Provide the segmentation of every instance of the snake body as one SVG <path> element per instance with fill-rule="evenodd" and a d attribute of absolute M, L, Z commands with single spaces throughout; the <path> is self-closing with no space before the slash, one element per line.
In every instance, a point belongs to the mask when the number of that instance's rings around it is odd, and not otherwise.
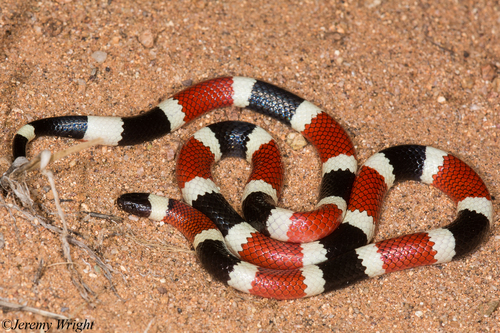
<path fill-rule="evenodd" d="M 407 145 L 388 148 L 370 157 L 356 174 L 357 166 L 353 144 L 344 129 L 326 113 L 311 103 L 289 92 L 268 83 L 249 78 L 225 77 L 199 83 L 171 97 L 146 113 L 133 117 L 66 116 L 36 120 L 22 127 L 14 137 L 13 150 L 15 159 L 26 157 L 26 144 L 38 136 L 46 135 L 89 140 L 100 137 L 108 145 L 132 145 L 155 139 L 171 132 L 193 119 L 213 109 L 231 105 L 247 108 L 272 117 L 300 132 L 316 149 L 322 163 L 322 180 L 317 208 L 310 212 L 294 212 L 276 207 L 283 182 L 281 159 L 276 143 L 263 129 L 245 122 L 225 122 L 211 125 L 198 131 L 181 149 L 177 166 L 177 179 L 186 203 L 143 193 L 124 194 L 117 200 L 119 207 L 130 213 L 170 223 L 180 230 L 193 245 L 203 266 L 215 278 L 239 290 L 261 296 L 282 299 L 306 297 L 344 287 L 362 279 L 413 267 L 451 261 L 473 251 L 487 234 L 493 215 L 491 198 L 486 186 L 479 176 L 462 161 L 450 154 L 429 146 Z M 398 237 L 369 245 L 378 221 L 384 195 L 394 183 L 402 180 L 416 180 L 435 186 L 451 197 L 457 206 L 457 218 L 449 225 L 434 230 Z M 246 158 L 254 167 L 244 192 L 243 207 L 245 220 L 230 206 L 220 193 L 211 176 L 211 165 L 227 155 Z"/>

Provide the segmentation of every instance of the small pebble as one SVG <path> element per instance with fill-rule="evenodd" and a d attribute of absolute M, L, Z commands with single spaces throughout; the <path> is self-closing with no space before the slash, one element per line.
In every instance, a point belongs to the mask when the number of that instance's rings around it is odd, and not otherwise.
<path fill-rule="evenodd" d="M 439 96 L 437 100 L 438 102 L 438 103 L 442 104 L 446 102 L 446 98 L 442 96 Z"/>
<path fill-rule="evenodd" d="M 154 37 L 152 32 L 149 29 L 144 31 L 139 35 L 138 39 L 141 44 L 145 47 L 148 48 L 152 48 L 154 45 Z"/>
<path fill-rule="evenodd" d="M 492 91 L 498 93 L 500 93 L 500 78 L 498 77 L 496 77 L 492 82 Z"/>
<path fill-rule="evenodd" d="M 86 89 L 86 81 L 82 79 L 78 79 L 77 81 L 78 85 L 78 92 L 80 93 L 84 93 Z"/>
<path fill-rule="evenodd" d="M 416 310 L 415 315 L 420 318 L 423 316 L 423 312 L 421 311 L 417 311 Z"/>
<path fill-rule="evenodd" d="M 461 85 L 463 89 L 471 89 L 474 85 L 474 80 L 470 77 L 464 77 L 463 79 L 462 77 Z"/>
<path fill-rule="evenodd" d="M 483 80 L 492 82 L 491 81 L 496 77 L 497 73 L 497 67 L 492 64 L 487 64 L 481 67 L 481 72 Z"/>
<path fill-rule="evenodd" d="M 370 1 L 365 1 L 365 5 L 366 7 L 371 9 L 372 8 L 378 7 L 382 2 L 381 0 L 368 0 Z"/>
<path fill-rule="evenodd" d="M 168 147 L 166 150 L 165 155 L 165 157 L 167 161 L 171 161 L 174 160 L 175 156 L 175 151 L 172 147 Z"/>
<path fill-rule="evenodd" d="M 49 200 L 53 200 L 54 198 L 53 192 L 51 191 L 49 192 L 47 192 L 46 195 L 46 199 Z"/>
<path fill-rule="evenodd" d="M 482 308 L 481 313 L 484 317 L 488 317 L 491 316 L 499 306 L 500 302 L 499 300 L 496 300 L 483 304 Z"/>
<path fill-rule="evenodd" d="M 106 59 L 107 57 L 107 53 L 102 51 L 95 51 L 91 56 L 95 61 L 99 63 L 103 63 Z"/>
<path fill-rule="evenodd" d="M 161 286 L 160 286 L 158 287 L 157 288 L 158 292 L 161 294 L 167 294 L 168 292 L 168 291 L 165 287 Z"/>
<path fill-rule="evenodd" d="M 286 141 L 290 146 L 293 150 L 298 150 L 302 148 L 307 145 L 307 142 L 305 138 L 301 135 L 297 133 L 289 133 L 286 138 Z"/>

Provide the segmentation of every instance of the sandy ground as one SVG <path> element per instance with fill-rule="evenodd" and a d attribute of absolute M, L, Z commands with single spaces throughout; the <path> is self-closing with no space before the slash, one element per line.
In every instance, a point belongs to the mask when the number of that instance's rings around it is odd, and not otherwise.
<path fill-rule="evenodd" d="M 0 7 L 0 172 L 4 173 L 11 161 L 11 141 L 17 129 L 30 120 L 57 115 L 134 115 L 195 82 L 227 74 L 260 78 L 294 92 L 326 110 L 346 128 L 355 143 L 360 162 L 379 150 L 396 144 L 413 143 L 432 145 L 458 155 L 475 168 L 490 188 L 496 212 L 500 210 L 500 105 L 500 6 L 497 1 L 308 1 L 150 1 L 114 0 L 78 1 L 74 0 L 38 1 L 1 0 Z M 52 167 L 70 228 L 111 267 L 115 293 L 94 260 L 84 250 L 70 246 L 75 268 L 96 295 L 90 295 L 91 303 L 85 302 L 72 282 L 61 248 L 60 238 L 36 222 L 28 223 L 18 212 L 0 207 L 0 299 L 95 323 L 92 329 L 105 332 L 274 331 L 395 332 L 500 332 L 500 310 L 493 310 L 500 299 L 500 217 L 496 213 L 489 239 L 473 254 L 457 262 L 390 274 L 337 291 L 302 300 L 282 301 L 263 299 L 243 294 L 212 280 L 199 265 L 186 240 L 171 226 L 160 227 L 145 219 L 135 219 L 119 211 L 113 202 L 118 195 L 130 191 L 148 191 L 180 199 L 174 178 L 175 156 L 180 144 L 203 125 L 230 118 L 251 121 L 267 129 L 280 143 L 286 166 L 286 186 L 281 205 L 300 210 L 314 207 L 320 173 L 316 154 L 310 145 L 295 151 L 285 142 L 290 130 L 279 123 L 248 111 L 225 109 L 208 114 L 166 137 L 134 147 L 95 147 L 55 163 Z M 451 201 L 438 191 L 421 184 L 404 183 L 388 194 L 376 240 L 437 227 L 453 220 L 454 210 Z M 245 161 L 230 159 L 215 168 L 223 192 L 236 207 L 249 169 Z M 54 200 L 45 178 L 35 171 L 26 178 L 40 211 L 55 212 Z M 54 151 L 74 145 L 71 140 L 43 138 L 30 145 L 30 157 L 45 148 Z M 1 314 L 1 319 L 30 323 L 58 323 L 41 315 L 18 311 Z M 125 219 L 120 223 L 88 216 L 85 211 L 116 215 Z M 56 215 L 48 215 L 54 225 L 62 226 Z M 37 273 L 43 259 L 43 275 Z M 169 245 L 184 251 L 171 252 Z"/>

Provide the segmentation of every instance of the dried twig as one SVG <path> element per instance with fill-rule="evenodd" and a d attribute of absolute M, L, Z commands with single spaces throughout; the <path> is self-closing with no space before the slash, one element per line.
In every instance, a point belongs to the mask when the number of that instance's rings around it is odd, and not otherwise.
<path fill-rule="evenodd" d="M 49 160 L 46 165 L 49 163 L 53 162 L 69 155 L 86 149 L 93 146 L 99 145 L 103 140 L 100 138 L 92 140 L 82 143 L 57 152 L 51 155 Z M 12 175 L 15 179 L 19 175 L 27 172 L 39 169 L 41 160 L 41 153 L 31 159 L 28 163 L 24 164 L 19 168 L 13 171 Z"/>
<path fill-rule="evenodd" d="M 85 250 L 89 256 L 93 258 L 101 269 L 103 270 L 105 276 L 108 280 L 111 285 L 111 288 L 115 295 L 121 299 L 116 290 L 112 281 L 112 277 L 111 272 L 115 272 L 112 268 L 103 262 L 97 254 L 84 243 L 71 236 L 67 236 L 68 242 L 73 245 L 77 246 Z M 54 233 L 60 235 L 63 233 L 62 229 L 58 227 L 48 223 L 43 217 L 39 216 L 35 216 L 23 210 L 19 207 L 13 204 L 12 208 L 18 211 L 23 214 L 26 219 L 32 222 L 36 220 L 39 223 L 45 228 Z M 67 231 L 72 232 L 71 229 Z M 47 266 L 51 267 L 52 265 Z"/>
<path fill-rule="evenodd" d="M 14 228 L 18 244 L 20 244 L 19 233 L 19 231 L 17 225 L 17 221 L 15 217 L 12 213 L 11 207 L 9 207 L 2 196 L 0 196 L 0 206 L 2 206 L 6 208 L 13 221 Z"/>
<path fill-rule="evenodd" d="M 154 317 L 153 319 L 151 319 L 146 328 L 144 331 L 144 333 L 147 333 L 149 330 L 151 326 L 155 319 Z"/>
<path fill-rule="evenodd" d="M 70 148 L 59 152 L 53 155 L 49 151 L 45 151 L 35 157 L 30 161 L 24 158 L 18 158 L 9 169 L 1 178 L 1 184 L 3 188 L 13 193 L 29 211 L 16 205 L 7 205 L 2 199 L 0 206 L 4 206 L 8 208 L 10 213 L 12 208 L 18 211 L 27 219 L 32 222 L 37 221 L 44 227 L 60 237 L 62 245 L 63 254 L 66 260 L 66 265 L 71 274 L 71 278 L 73 283 L 78 290 L 82 298 L 92 305 L 96 298 L 96 293 L 91 290 L 82 280 L 72 261 L 70 244 L 77 246 L 85 250 L 97 263 L 104 273 L 104 275 L 108 280 L 115 295 L 121 299 L 116 290 L 112 281 L 111 268 L 102 261 L 97 254 L 93 251 L 84 243 L 69 235 L 74 232 L 68 229 L 64 214 L 60 204 L 58 193 L 56 189 L 53 175 L 51 171 L 46 169 L 47 165 L 51 162 L 59 159 L 70 154 L 100 143 L 102 139 L 96 139 Z M 48 222 L 41 216 L 35 212 L 33 201 L 31 199 L 29 189 L 25 183 L 16 179 L 23 177 L 26 172 L 38 168 L 39 166 L 41 173 L 47 177 L 53 193 L 58 215 L 62 221 L 63 228 L 57 227 Z M 39 269 L 35 282 L 39 279 L 44 269 Z"/>
<path fill-rule="evenodd" d="M 81 213 L 87 214 L 91 217 L 109 220 L 113 222 L 117 222 L 118 223 L 123 222 L 123 218 L 121 218 L 121 217 L 109 214 L 105 214 L 94 212 L 81 211 Z"/>
<path fill-rule="evenodd" d="M 40 279 L 43 275 L 45 269 L 44 262 L 43 258 L 41 258 L 39 264 L 39 265 L 34 278 L 33 281 L 34 284 L 38 284 Z"/>
<path fill-rule="evenodd" d="M 104 273 L 104 275 L 108 280 L 111 286 L 111 290 L 115 293 L 116 296 L 122 300 L 123 300 L 119 295 L 116 289 L 112 280 L 112 276 L 111 271 L 115 272 L 113 269 L 103 262 L 101 258 L 92 250 L 85 244 L 76 239 L 72 237 L 68 237 L 68 241 L 73 245 L 77 246 L 83 249 L 87 252 L 90 257 L 92 257 L 97 264 L 102 270 Z"/>
<path fill-rule="evenodd" d="M 82 280 L 80 275 L 73 265 L 70 246 L 68 240 L 69 235 L 67 225 L 63 211 L 61 207 L 58 193 L 56 189 L 53 173 L 45 168 L 52 159 L 52 154 L 46 150 L 40 154 L 39 164 L 41 173 L 45 175 L 49 182 L 54 198 L 55 205 L 63 226 L 62 232 L 60 235 L 64 257 L 65 257 L 68 264 L 67 267 L 71 274 L 71 278 L 73 283 L 79 292 L 82 298 L 86 300 L 90 304 L 94 307 L 94 302 L 95 292 Z"/>
<path fill-rule="evenodd" d="M 13 303 L 2 300 L 0 300 L 0 307 L 4 312 L 15 311 L 24 311 L 29 312 L 40 315 L 46 317 L 56 319 L 61 319 L 68 320 L 71 319 L 65 316 L 50 312 L 36 308 L 31 307 L 23 305 Z"/>

